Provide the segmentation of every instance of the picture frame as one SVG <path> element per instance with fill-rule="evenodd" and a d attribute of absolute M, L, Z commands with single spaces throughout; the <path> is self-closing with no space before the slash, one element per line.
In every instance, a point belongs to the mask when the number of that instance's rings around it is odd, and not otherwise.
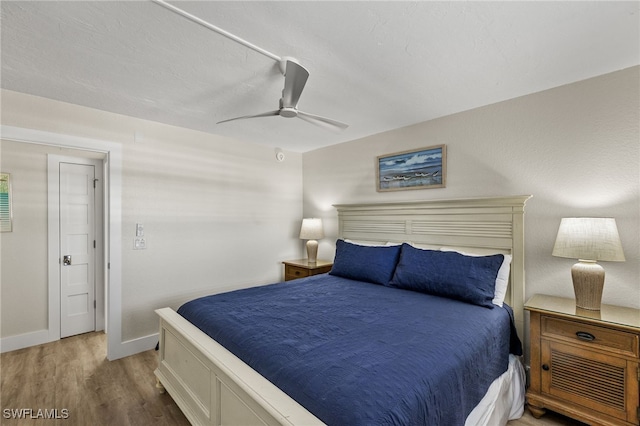
<path fill-rule="evenodd" d="M 0 172 L 0 232 L 12 232 L 12 205 L 11 182 L 11 175 L 8 173 L 4 173 Z"/>
<path fill-rule="evenodd" d="M 443 188 L 446 184 L 446 145 L 442 144 L 419 149 L 399 152 L 376 157 L 376 176 L 378 192 L 421 189 Z"/>

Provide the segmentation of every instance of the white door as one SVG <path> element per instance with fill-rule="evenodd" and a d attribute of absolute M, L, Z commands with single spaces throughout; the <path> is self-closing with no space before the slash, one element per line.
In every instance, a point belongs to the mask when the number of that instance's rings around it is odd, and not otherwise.
<path fill-rule="evenodd" d="M 60 163 L 59 211 L 60 233 L 60 322 L 61 338 L 95 330 L 95 214 L 95 167 L 91 165 L 64 163 Z"/>

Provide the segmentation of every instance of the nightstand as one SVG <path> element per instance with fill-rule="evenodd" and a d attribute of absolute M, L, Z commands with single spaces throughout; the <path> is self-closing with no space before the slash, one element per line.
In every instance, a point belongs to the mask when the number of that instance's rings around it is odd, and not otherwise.
<path fill-rule="evenodd" d="M 602 304 L 601 311 L 589 311 L 575 307 L 575 300 L 536 294 L 524 306 L 530 313 L 530 385 L 526 393 L 528 406 L 534 417 L 539 418 L 549 409 L 589 424 L 606 425 L 639 425 L 640 409 L 639 383 L 640 379 L 640 310 Z"/>
<path fill-rule="evenodd" d="M 315 263 L 309 263 L 307 259 L 301 259 L 297 260 L 282 261 L 285 266 L 285 281 L 287 281 L 329 272 L 332 267 L 332 262 L 323 261 L 319 260 Z"/>

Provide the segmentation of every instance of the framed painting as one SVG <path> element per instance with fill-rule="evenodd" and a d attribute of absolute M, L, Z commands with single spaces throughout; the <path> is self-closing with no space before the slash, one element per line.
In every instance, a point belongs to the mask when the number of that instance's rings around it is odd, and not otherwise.
<path fill-rule="evenodd" d="M 445 187 L 446 177 L 446 145 L 437 145 L 422 149 L 400 152 L 377 157 L 377 188 L 378 192 L 414 189 L 440 188 Z"/>
<path fill-rule="evenodd" d="M 0 232 L 12 232 L 12 212 L 11 189 L 11 175 L 7 173 L 0 173 Z"/>

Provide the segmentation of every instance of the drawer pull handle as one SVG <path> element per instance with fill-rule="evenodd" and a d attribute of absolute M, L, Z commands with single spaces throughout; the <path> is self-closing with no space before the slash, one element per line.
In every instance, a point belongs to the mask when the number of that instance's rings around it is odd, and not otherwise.
<path fill-rule="evenodd" d="M 577 334 L 575 335 L 579 338 L 578 339 L 586 341 L 593 341 L 595 340 L 595 336 L 592 334 L 587 332 L 579 331 L 575 333 Z"/>
<path fill-rule="evenodd" d="M 542 367 L 543 370 L 545 371 L 549 371 L 550 367 L 547 364 L 543 364 Z"/>

